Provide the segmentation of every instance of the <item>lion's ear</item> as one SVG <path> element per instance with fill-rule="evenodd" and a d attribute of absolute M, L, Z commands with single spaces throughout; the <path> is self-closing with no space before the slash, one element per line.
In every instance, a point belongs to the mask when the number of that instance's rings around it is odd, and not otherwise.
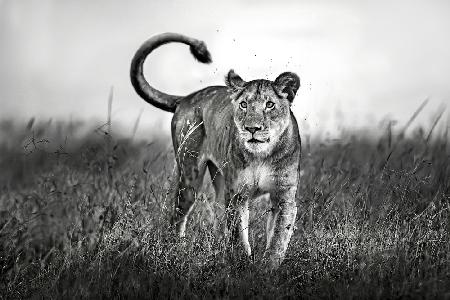
<path fill-rule="evenodd" d="M 228 73 L 225 78 L 225 82 L 227 86 L 236 89 L 242 89 L 244 86 L 246 82 L 237 74 L 235 73 L 233 69 L 231 69 Z"/>
<path fill-rule="evenodd" d="M 277 77 L 274 82 L 274 86 L 279 93 L 281 93 L 285 94 L 288 101 L 291 102 L 293 101 L 297 92 L 300 86 L 300 78 L 295 73 L 289 72 L 284 72 Z"/>

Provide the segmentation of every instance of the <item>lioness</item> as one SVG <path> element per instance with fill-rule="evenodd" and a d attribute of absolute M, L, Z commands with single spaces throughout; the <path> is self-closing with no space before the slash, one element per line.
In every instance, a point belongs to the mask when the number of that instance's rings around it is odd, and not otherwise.
<path fill-rule="evenodd" d="M 139 95 L 147 102 L 163 110 L 174 113 L 171 126 L 173 144 L 177 165 L 172 196 L 175 202 L 175 209 L 173 223 L 179 236 L 184 236 L 188 217 L 196 198 L 196 193 L 201 187 L 206 168 L 209 170 L 217 198 L 224 198 L 227 209 L 232 212 L 228 219 L 229 230 L 236 227 L 247 255 L 251 256 L 251 248 L 248 239 L 248 225 L 249 219 L 248 200 L 269 193 L 272 208 L 269 212 L 266 229 L 266 258 L 270 268 L 277 268 L 283 259 L 293 231 L 297 210 L 295 199 L 299 180 L 300 138 L 296 120 L 290 108 L 300 84 L 299 76 L 289 72 L 282 73 L 273 82 L 261 79 L 246 82 L 231 69 L 225 78 L 226 86 L 211 86 L 186 96 L 169 95 L 155 89 L 145 79 L 143 73 L 143 64 L 148 54 L 161 45 L 172 42 L 180 42 L 190 46 L 190 51 L 197 60 L 203 63 L 211 63 L 211 57 L 204 42 L 177 33 L 165 33 L 150 38 L 138 49 L 132 61 L 130 73 L 132 84 Z"/>

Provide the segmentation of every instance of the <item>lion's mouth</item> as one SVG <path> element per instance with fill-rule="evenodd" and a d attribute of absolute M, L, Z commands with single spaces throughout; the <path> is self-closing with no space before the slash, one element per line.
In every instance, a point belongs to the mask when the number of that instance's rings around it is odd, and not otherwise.
<path fill-rule="evenodd" d="M 262 141 L 264 140 L 259 140 L 255 138 L 252 137 L 249 141 L 248 139 L 248 143 L 256 143 L 254 144 L 261 143 L 265 143 L 269 140 Z"/>

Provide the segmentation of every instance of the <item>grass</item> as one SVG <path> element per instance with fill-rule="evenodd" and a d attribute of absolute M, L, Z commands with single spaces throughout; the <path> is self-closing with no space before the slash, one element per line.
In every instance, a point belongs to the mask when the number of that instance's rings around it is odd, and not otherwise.
<path fill-rule="evenodd" d="M 418 128 L 409 136 L 391 131 L 391 123 L 385 133 L 371 136 L 364 132 L 345 133 L 340 139 L 305 142 L 302 163 L 301 189 L 296 229 L 288 250 L 286 259 L 278 271 L 268 274 L 260 268 L 258 262 L 263 253 L 266 203 L 262 200 L 252 203 L 250 232 L 251 244 L 256 253 L 254 262 L 248 262 L 239 249 L 230 252 L 222 234 L 224 203 L 215 203 L 209 182 L 200 195 L 188 227 L 186 241 L 177 241 L 168 222 L 173 207 L 165 197 L 173 169 L 173 156 L 168 137 L 155 139 L 149 143 L 111 136 L 111 129 L 102 127 L 86 131 L 81 123 L 38 123 L 31 119 L 27 125 L 6 121 L 0 122 L 0 281 L 0 299 L 29 298 L 150 298 L 358 298 L 375 299 L 398 298 L 450 298 L 450 149 L 447 136 Z"/>

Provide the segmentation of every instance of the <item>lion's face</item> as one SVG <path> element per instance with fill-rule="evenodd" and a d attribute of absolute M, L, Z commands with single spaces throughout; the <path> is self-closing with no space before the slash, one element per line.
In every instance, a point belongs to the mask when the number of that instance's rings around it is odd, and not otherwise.
<path fill-rule="evenodd" d="M 248 151 L 256 155 L 261 156 L 269 155 L 281 136 L 289 125 L 290 121 L 290 106 L 297 90 L 299 86 L 299 81 L 297 76 L 292 73 L 283 73 L 273 82 L 266 80 L 257 80 L 246 83 L 237 75 L 231 70 L 227 77 L 227 83 L 233 90 L 232 97 L 232 101 L 234 109 L 234 122 L 237 128 L 241 145 Z"/>
<path fill-rule="evenodd" d="M 279 137 L 286 129 L 289 124 L 290 118 L 290 113 L 289 102 L 285 99 L 278 96 L 270 85 L 270 82 L 262 81 L 257 81 L 246 86 L 240 95 L 233 101 L 234 109 L 234 122 L 238 130 L 241 144 L 249 151 L 256 154 L 269 154 L 270 151 L 277 142 Z"/>

